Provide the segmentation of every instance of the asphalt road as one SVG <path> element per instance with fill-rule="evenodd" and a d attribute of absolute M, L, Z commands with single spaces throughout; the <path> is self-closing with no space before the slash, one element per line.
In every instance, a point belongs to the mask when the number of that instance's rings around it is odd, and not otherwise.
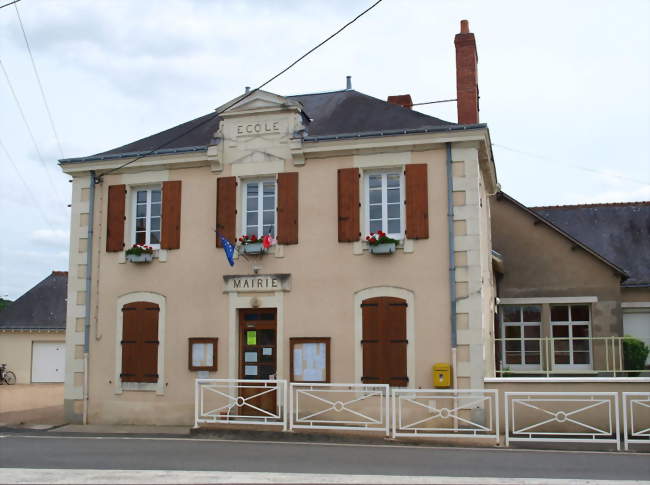
<path fill-rule="evenodd" d="M 414 447 L 400 446 L 222 441 L 197 438 L 156 438 L 90 437 L 5 434 L 0 436 L 0 467 L 7 468 L 133 470 L 177 470 L 290 473 L 400 475 L 469 477 L 593 479 L 610 480 L 650 480 L 650 454 L 556 451 Z"/>

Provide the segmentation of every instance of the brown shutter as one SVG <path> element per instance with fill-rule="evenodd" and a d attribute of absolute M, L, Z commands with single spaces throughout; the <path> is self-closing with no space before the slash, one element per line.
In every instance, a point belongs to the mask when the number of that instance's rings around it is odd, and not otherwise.
<path fill-rule="evenodd" d="M 108 189 L 107 235 L 106 238 L 106 251 L 111 252 L 122 251 L 124 246 L 125 197 L 126 185 L 110 185 Z"/>
<path fill-rule="evenodd" d="M 291 172 L 287 173 L 278 173 L 278 210 L 277 233 L 277 241 L 281 244 L 298 244 L 298 172 Z"/>
<path fill-rule="evenodd" d="M 121 381 L 126 382 L 158 382 L 158 322 L 159 308 L 157 304 L 146 302 L 135 302 L 126 305 L 122 308 L 123 316 L 122 355 L 122 364 Z"/>
<path fill-rule="evenodd" d="M 385 338 L 384 344 L 385 366 L 386 371 L 385 378 L 387 383 L 393 386 L 403 387 L 408 384 L 407 369 L 407 348 L 408 342 L 406 336 L 406 301 L 396 298 L 384 298 L 384 330 L 383 334 Z"/>
<path fill-rule="evenodd" d="M 236 177 L 221 177 L 217 179 L 217 212 L 216 225 L 218 233 L 234 244 L 236 237 L 235 233 L 236 229 L 236 185 L 237 187 Z M 218 235 L 216 241 L 217 247 L 222 247 Z"/>
<path fill-rule="evenodd" d="M 359 201 L 359 168 L 338 169 L 338 238 L 339 242 L 353 242 L 360 240 Z"/>
<path fill-rule="evenodd" d="M 407 366 L 406 312 L 407 303 L 400 298 L 381 297 L 364 300 L 362 304 L 362 329 L 363 371 L 362 382 L 370 384 L 388 384 L 401 387 L 408 385 Z"/>
<path fill-rule="evenodd" d="M 429 237 L 428 204 L 427 164 L 408 164 L 405 169 L 406 187 L 406 237 L 410 239 L 423 239 Z"/>
<path fill-rule="evenodd" d="M 180 249 L 180 243 L 181 206 L 181 181 L 168 181 L 163 183 L 162 204 L 162 225 L 161 248 L 166 249 Z"/>
<path fill-rule="evenodd" d="M 381 324 L 380 309 L 378 299 L 377 298 L 366 300 L 361 304 L 362 312 L 362 352 L 363 366 L 362 383 L 373 384 L 377 384 L 382 383 L 383 373 L 383 359 L 381 353 L 382 349 L 381 334 Z"/>

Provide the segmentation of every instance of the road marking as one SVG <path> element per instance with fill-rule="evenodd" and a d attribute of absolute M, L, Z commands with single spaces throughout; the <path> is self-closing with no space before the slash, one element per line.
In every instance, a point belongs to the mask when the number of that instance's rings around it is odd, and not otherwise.
<path fill-rule="evenodd" d="M 303 445 L 339 447 L 361 447 L 406 449 L 410 448 L 461 451 L 480 451 L 497 452 L 502 451 L 522 453 L 603 454 L 622 456 L 636 455 L 649 456 L 646 452 L 620 451 L 576 450 L 507 448 L 502 446 L 498 447 L 487 446 L 482 447 L 441 446 L 433 444 L 424 444 L 414 445 L 398 444 L 340 443 L 258 440 L 248 440 L 213 438 L 208 437 L 202 438 L 172 437 L 142 436 L 91 436 L 41 435 L 12 434 L 3 434 L 0 438 L 58 439 L 128 440 L 150 440 L 230 443 L 260 444 Z"/>
<path fill-rule="evenodd" d="M 515 478 L 485 477 L 414 476 L 320 474 L 285 473 L 202 471 L 117 470 L 101 470 L 0 468 L 3 483 L 10 484 L 28 483 L 33 484 L 142 484 L 146 483 L 157 484 L 189 484 L 193 483 L 212 484 L 240 483 L 245 484 L 277 484 L 281 483 L 298 484 L 396 484 L 485 485 L 611 485 L 623 483 L 627 485 L 649 485 L 648 481 L 595 480 L 585 479 Z"/>

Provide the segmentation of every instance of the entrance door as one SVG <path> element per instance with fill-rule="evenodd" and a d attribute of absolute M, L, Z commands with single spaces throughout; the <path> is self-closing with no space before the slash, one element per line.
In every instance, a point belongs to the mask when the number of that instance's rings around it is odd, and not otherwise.
<path fill-rule="evenodd" d="M 277 347 L 276 332 L 277 328 L 276 309 L 242 309 L 239 314 L 240 330 L 240 337 L 239 378 L 247 380 L 263 380 L 276 379 L 277 365 Z M 266 416 L 264 410 L 276 414 L 277 391 L 266 388 L 261 383 L 258 388 L 251 382 L 251 387 L 242 389 L 241 395 L 245 398 L 248 405 L 242 406 L 238 411 L 243 415 L 255 415 Z"/>

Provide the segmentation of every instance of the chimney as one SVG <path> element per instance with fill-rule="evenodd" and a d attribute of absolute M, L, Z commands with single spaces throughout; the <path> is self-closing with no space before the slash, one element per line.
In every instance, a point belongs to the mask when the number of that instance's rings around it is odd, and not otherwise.
<path fill-rule="evenodd" d="M 388 96 L 387 101 L 389 103 L 398 105 L 408 109 L 412 109 L 413 103 L 410 94 L 406 94 L 404 95 L 400 95 Z"/>
<path fill-rule="evenodd" d="M 461 20 L 461 29 L 460 33 L 456 34 L 454 42 L 456 51 L 457 98 L 458 124 L 474 124 L 479 123 L 479 94 L 477 70 L 478 59 L 474 34 L 469 31 L 469 24 L 467 20 Z"/>

